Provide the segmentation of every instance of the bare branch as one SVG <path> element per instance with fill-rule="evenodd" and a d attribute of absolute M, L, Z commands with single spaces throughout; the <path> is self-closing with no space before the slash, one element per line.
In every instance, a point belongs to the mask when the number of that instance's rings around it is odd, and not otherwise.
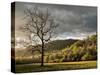
<path fill-rule="evenodd" d="M 38 38 L 42 41 L 43 39 L 43 42 L 47 42 L 52 38 L 52 34 L 54 31 L 56 27 L 57 29 L 58 25 L 57 23 L 56 25 L 56 23 L 49 12 L 48 9 L 45 11 L 43 11 L 37 7 L 36 6 L 33 10 L 29 9 L 26 9 L 26 11 L 24 11 L 26 18 L 25 16 L 25 20 L 27 20 L 26 24 L 24 25 L 23 29 L 31 33 L 32 34 L 37 35 L 35 36 L 40 37 Z M 31 40 L 35 42 L 37 41 L 33 40 Z"/>

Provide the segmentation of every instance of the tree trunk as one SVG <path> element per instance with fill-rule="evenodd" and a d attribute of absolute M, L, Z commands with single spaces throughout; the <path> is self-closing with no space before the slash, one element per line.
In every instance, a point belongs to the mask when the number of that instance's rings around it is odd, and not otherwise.
<path fill-rule="evenodd" d="M 44 64 L 44 42 L 42 40 L 42 49 L 41 60 L 41 66 L 45 65 Z"/>

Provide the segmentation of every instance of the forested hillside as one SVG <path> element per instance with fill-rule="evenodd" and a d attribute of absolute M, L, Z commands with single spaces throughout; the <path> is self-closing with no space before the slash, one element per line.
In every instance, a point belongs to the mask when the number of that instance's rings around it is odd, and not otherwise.
<path fill-rule="evenodd" d="M 61 62 L 76 61 L 86 61 L 93 60 L 97 60 L 97 35 L 93 35 L 86 38 L 87 39 L 79 40 L 75 40 L 71 39 L 65 40 L 58 40 L 52 41 L 46 44 L 45 47 L 44 62 Z M 35 62 L 33 63 L 37 62 L 41 62 L 41 50 L 38 49 L 40 49 L 39 46 L 30 46 L 28 47 L 24 50 L 16 51 L 16 62 L 19 63 L 30 63 Z M 37 47 L 38 48 L 33 48 L 33 47 Z M 22 60 L 19 60 L 20 59 Z M 25 62 L 22 62 L 23 61 Z"/>

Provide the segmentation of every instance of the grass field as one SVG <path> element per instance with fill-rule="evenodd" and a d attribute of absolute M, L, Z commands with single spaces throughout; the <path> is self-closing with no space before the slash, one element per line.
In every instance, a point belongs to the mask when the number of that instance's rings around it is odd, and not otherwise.
<path fill-rule="evenodd" d="M 82 61 L 78 62 L 68 62 L 54 63 L 45 63 L 43 67 L 40 66 L 40 63 L 36 64 L 38 63 L 28 64 L 26 64 L 16 65 L 16 73 L 30 72 L 34 72 L 47 71 L 51 71 L 64 70 L 68 70 L 81 69 L 90 69 L 98 67 L 97 66 L 97 61 Z"/>

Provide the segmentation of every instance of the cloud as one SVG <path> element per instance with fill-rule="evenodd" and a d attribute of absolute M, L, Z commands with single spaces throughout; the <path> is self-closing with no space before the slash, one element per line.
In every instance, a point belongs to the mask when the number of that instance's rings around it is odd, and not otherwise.
<path fill-rule="evenodd" d="M 64 38 L 68 37 L 72 37 L 77 36 L 75 37 L 83 36 L 82 34 L 84 34 L 84 36 L 91 34 L 93 33 L 93 34 L 97 32 L 97 8 L 95 7 L 85 6 L 81 6 L 65 5 L 49 4 L 41 4 L 37 3 L 39 4 L 31 3 L 25 3 L 21 2 L 23 3 L 16 3 L 16 23 L 17 21 L 16 26 L 17 24 L 16 28 L 18 32 L 18 28 L 25 23 L 23 21 L 19 23 L 18 20 L 22 18 L 23 16 L 24 18 L 23 11 L 27 8 L 31 8 L 35 6 L 39 7 L 40 9 L 44 10 L 48 8 L 50 13 L 51 13 L 57 23 L 61 24 L 60 25 L 58 29 L 56 29 L 56 34 L 54 35 L 60 35 L 58 36 Z"/>

